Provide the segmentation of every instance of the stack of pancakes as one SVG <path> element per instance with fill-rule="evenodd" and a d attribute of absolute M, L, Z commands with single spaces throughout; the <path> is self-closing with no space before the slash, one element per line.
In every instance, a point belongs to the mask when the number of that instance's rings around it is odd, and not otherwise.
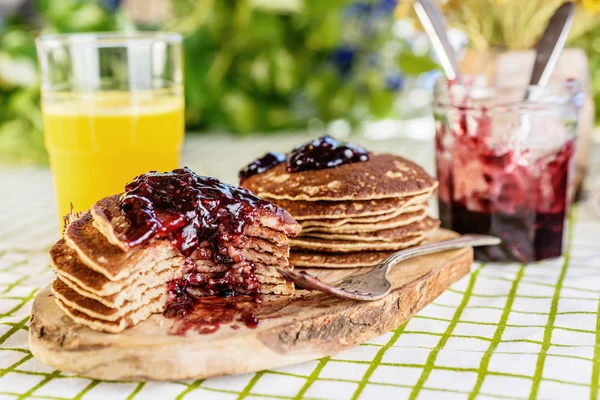
<path fill-rule="evenodd" d="M 122 239 L 130 224 L 121 212 L 118 195 L 100 200 L 91 210 L 76 217 L 71 217 L 61 240 L 54 245 L 50 252 L 52 267 L 58 276 L 51 286 L 58 306 L 76 322 L 96 330 L 117 333 L 146 319 L 154 313 L 162 312 L 172 298 L 171 288 L 186 286 L 187 295 L 202 296 L 207 293 L 193 287 L 196 282 L 222 278 L 228 273 L 240 278 L 252 275 L 260 281 L 260 294 L 293 294 L 294 287 L 277 273 L 276 268 L 285 269 L 291 268 L 288 260 L 289 252 L 288 236 L 294 236 L 300 231 L 300 227 L 287 212 L 276 207 L 264 214 L 253 223 L 245 226 L 242 236 L 227 248 L 215 248 L 210 242 L 203 243 L 187 258 L 167 240 L 157 239 L 137 248 L 128 248 Z M 235 260 L 233 265 L 215 263 L 214 251 L 219 251 L 226 259 Z M 243 295 L 243 285 L 236 287 L 234 282 L 231 289 Z"/>
<path fill-rule="evenodd" d="M 289 261 L 296 267 L 358 267 L 375 265 L 394 252 L 418 244 L 430 233 L 439 227 L 439 221 L 427 215 L 427 202 L 437 188 L 437 182 L 416 164 L 395 155 L 370 153 L 368 161 L 345 164 L 332 168 L 288 173 L 284 162 L 265 172 L 243 180 L 242 185 L 261 197 L 270 201 L 287 210 L 302 225 L 302 233 L 296 238 L 291 240 L 292 250 Z"/>

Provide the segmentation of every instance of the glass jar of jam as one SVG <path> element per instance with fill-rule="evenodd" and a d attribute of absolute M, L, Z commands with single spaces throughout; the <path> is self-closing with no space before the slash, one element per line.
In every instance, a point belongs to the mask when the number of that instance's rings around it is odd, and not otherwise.
<path fill-rule="evenodd" d="M 471 84 L 459 85 L 444 80 L 437 83 L 434 95 L 434 113 L 436 124 L 436 160 L 439 185 L 439 210 L 442 226 L 463 233 L 482 233 L 494 235 L 502 239 L 502 245 L 475 249 L 476 260 L 485 261 L 506 261 L 529 262 L 561 256 L 565 218 L 571 199 L 571 177 L 573 168 L 578 114 L 583 96 L 576 81 L 568 81 L 563 84 L 540 87 L 494 87 Z"/>

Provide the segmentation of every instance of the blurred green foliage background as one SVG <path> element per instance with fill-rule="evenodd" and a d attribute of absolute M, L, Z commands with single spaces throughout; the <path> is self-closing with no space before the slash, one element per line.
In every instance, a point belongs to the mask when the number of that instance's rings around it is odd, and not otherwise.
<path fill-rule="evenodd" d="M 398 116 L 398 107 L 393 105 L 414 77 L 432 76 L 438 65 L 430 58 L 428 49 L 416 51 L 411 36 L 393 33 L 395 0 L 0 0 L 0 162 L 45 162 L 39 104 L 40 100 L 34 40 L 41 33 L 155 30 L 177 31 L 184 35 L 186 119 L 188 131 L 224 131 L 242 134 L 303 129 L 314 119 L 326 122 L 342 118 L 353 124 L 366 120 Z M 590 57 L 592 80 L 597 104 L 600 104 L 600 27 L 579 38 L 575 44 L 584 48 Z M 410 117 L 410 98 L 402 107 L 403 117 Z M 17 8 L 4 7 L 6 3 L 19 4 Z M 168 5 L 168 9 L 157 7 L 159 3 Z"/>
<path fill-rule="evenodd" d="M 438 66 L 426 55 L 415 55 L 406 41 L 394 37 L 391 32 L 395 0 L 380 0 L 357 2 L 353 0 L 172 0 L 167 18 L 157 19 L 138 18 L 119 0 L 38 0 L 25 2 L 17 11 L 5 16 L 0 27 L 0 159 L 11 162 L 44 162 L 46 156 L 43 149 L 34 38 L 41 33 L 58 33 L 103 31 L 170 30 L 184 34 L 186 119 L 188 131 L 221 130 L 241 133 L 304 129 L 311 118 L 326 121 L 342 118 L 355 122 L 368 115 L 377 118 L 391 116 L 393 99 L 402 88 L 405 77 L 434 69 Z"/>

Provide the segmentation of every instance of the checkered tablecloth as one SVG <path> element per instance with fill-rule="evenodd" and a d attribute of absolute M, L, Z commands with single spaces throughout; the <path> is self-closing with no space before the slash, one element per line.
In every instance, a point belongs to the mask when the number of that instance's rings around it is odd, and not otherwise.
<path fill-rule="evenodd" d="M 28 348 L 27 335 L 30 308 L 36 292 L 53 279 L 46 253 L 51 244 L 58 238 L 50 173 L 45 169 L 13 168 L 0 170 L 0 400 L 9 399 L 238 399 L 249 398 L 378 399 L 527 398 L 562 399 L 597 398 L 600 372 L 600 221 L 590 218 L 583 206 L 575 207 L 572 214 L 565 256 L 556 260 L 528 265 L 510 264 L 473 265 L 471 273 L 406 323 L 389 333 L 337 355 L 289 367 L 233 377 L 181 382 L 113 382 L 93 380 L 56 371 L 35 360 Z M 293 135 L 252 139 L 235 139 L 225 136 L 202 136 L 191 138 L 186 145 L 184 162 L 200 173 L 213 175 L 232 182 L 240 165 L 267 150 L 286 150 L 306 137 Z M 407 156 L 432 169 L 430 144 L 399 140 L 367 143 L 369 148 L 393 151 Z"/>

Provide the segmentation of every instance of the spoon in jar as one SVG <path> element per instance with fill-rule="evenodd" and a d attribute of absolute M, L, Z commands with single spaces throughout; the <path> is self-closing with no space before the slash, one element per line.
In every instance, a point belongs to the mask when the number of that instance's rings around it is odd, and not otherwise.
<path fill-rule="evenodd" d="M 406 249 L 393 254 L 381 262 L 371 270 L 363 274 L 350 276 L 330 285 L 303 271 L 286 270 L 276 269 L 286 279 L 305 289 L 320 291 L 344 299 L 367 301 L 379 300 L 389 294 L 392 288 L 392 284 L 387 278 L 388 271 L 400 262 L 410 258 L 442 251 L 467 247 L 498 245 L 502 242 L 494 236 L 482 235 L 464 235 L 456 238 L 427 244 Z"/>
<path fill-rule="evenodd" d="M 567 2 L 558 8 L 551 18 L 545 31 L 537 45 L 535 60 L 529 85 L 524 97 L 525 101 L 532 99 L 534 94 L 532 88 L 547 85 L 551 75 L 556 66 L 559 57 L 564 47 L 572 25 L 574 17 L 574 3 Z"/>
<path fill-rule="evenodd" d="M 417 0 L 414 4 L 414 8 L 430 40 L 446 76 L 449 81 L 461 84 L 462 80 L 456 59 L 455 53 L 448 39 L 445 19 L 443 14 L 433 2 L 432 0 Z"/>

